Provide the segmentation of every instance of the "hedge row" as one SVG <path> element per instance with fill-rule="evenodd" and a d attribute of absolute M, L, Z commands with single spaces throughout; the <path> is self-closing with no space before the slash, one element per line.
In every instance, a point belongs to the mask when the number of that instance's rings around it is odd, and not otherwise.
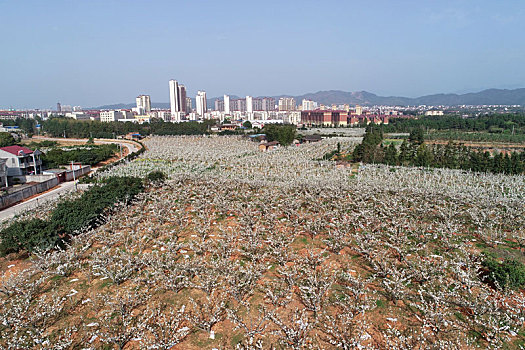
<path fill-rule="evenodd" d="M 60 202 L 48 220 L 35 219 L 19 221 L 0 231 L 0 255 L 3 256 L 10 253 L 16 253 L 22 250 L 30 252 L 37 250 L 49 250 L 56 246 L 60 247 L 72 237 L 84 229 L 95 227 L 100 223 L 102 216 L 106 210 L 118 202 L 127 202 L 143 191 L 143 179 L 132 177 L 114 177 L 106 179 L 104 183 L 92 187 L 79 198 Z"/>

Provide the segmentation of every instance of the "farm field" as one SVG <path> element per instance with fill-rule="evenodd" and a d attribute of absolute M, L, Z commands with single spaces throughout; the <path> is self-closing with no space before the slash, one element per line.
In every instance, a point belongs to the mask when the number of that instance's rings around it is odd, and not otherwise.
<path fill-rule="evenodd" d="M 358 171 L 320 159 L 339 144 L 347 150 L 358 143 L 346 138 L 336 138 L 265 152 L 258 151 L 257 144 L 239 137 L 164 137 L 150 137 L 144 141 L 147 151 L 133 161 L 120 164 L 96 175 L 102 178 L 117 176 L 145 177 L 153 171 L 162 171 L 168 179 L 150 183 L 129 205 L 117 205 L 106 213 L 100 227 L 80 231 L 65 249 L 8 255 L 0 260 L 0 348 L 13 349 L 453 349 L 495 348 L 521 349 L 525 344 L 525 177 L 521 175 L 484 174 L 457 170 L 361 165 Z"/>

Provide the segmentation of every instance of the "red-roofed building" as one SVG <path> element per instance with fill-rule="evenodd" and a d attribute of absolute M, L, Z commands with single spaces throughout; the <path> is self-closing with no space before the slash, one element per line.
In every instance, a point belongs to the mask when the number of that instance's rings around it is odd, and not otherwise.
<path fill-rule="evenodd" d="M 26 147 L 15 145 L 11 146 L 1 147 L 0 150 L 2 150 L 10 153 L 17 156 L 22 154 L 32 154 L 33 152 L 32 150 Z"/>
<path fill-rule="evenodd" d="M 301 122 L 309 126 L 336 126 L 346 126 L 347 124 L 348 112 L 344 111 L 332 110 L 308 110 L 301 112 Z"/>
<path fill-rule="evenodd" d="M 18 176 L 41 173 L 42 169 L 42 163 L 40 158 L 41 152 L 37 150 L 34 151 L 26 147 L 15 145 L 11 146 L 3 147 L 0 148 L 0 159 L 5 159 L 7 168 L 7 176 Z"/>

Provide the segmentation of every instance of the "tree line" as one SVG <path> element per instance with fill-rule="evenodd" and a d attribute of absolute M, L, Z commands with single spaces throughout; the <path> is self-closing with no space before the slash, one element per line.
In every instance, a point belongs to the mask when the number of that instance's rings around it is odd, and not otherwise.
<path fill-rule="evenodd" d="M 458 115 L 436 116 L 422 116 L 417 119 L 411 118 L 391 118 L 388 125 L 384 125 L 384 132 L 409 132 L 415 129 L 420 128 L 436 130 L 451 130 L 474 131 L 482 131 L 496 133 L 525 133 L 525 114 L 502 114 L 484 115 L 473 118 L 464 118 Z"/>
<path fill-rule="evenodd" d="M 497 153 L 493 155 L 487 151 L 480 151 L 458 143 L 450 142 L 445 145 L 429 145 L 424 143 L 424 134 L 422 129 L 416 129 L 411 132 L 408 140 L 404 140 L 398 149 L 392 142 L 387 147 L 383 141 L 383 127 L 369 125 L 366 130 L 362 143 L 355 147 L 351 157 L 353 161 L 368 163 L 379 163 L 391 165 L 430 167 L 468 170 L 472 171 L 511 174 L 522 174 L 525 170 L 525 152 Z"/>
<path fill-rule="evenodd" d="M 42 131 L 53 137 L 63 137 L 65 133 L 67 138 L 114 138 L 119 135 L 124 135 L 132 132 L 144 135 L 197 135 L 208 134 L 211 125 L 215 124 L 215 121 L 205 121 L 201 123 L 194 121 L 179 123 L 166 122 L 160 119 L 154 119 L 149 123 L 138 124 L 131 122 L 120 122 L 80 121 L 69 118 L 61 117 L 53 117 L 41 123 L 42 127 Z"/>

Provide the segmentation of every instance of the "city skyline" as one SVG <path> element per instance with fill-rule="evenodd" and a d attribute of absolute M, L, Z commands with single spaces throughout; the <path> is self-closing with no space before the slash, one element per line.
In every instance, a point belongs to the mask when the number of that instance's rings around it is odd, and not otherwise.
<path fill-rule="evenodd" d="M 319 90 L 369 91 L 379 95 L 412 97 L 438 93 L 459 93 L 480 91 L 486 88 L 520 88 L 525 80 L 525 47 L 521 38 L 525 28 L 525 11 L 520 1 L 445 1 L 436 3 L 376 1 L 375 6 L 343 1 L 311 2 L 269 2 L 262 6 L 233 1 L 217 3 L 174 3 L 165 1 L 139 2 L 80 2 L 54 1 L 49 3 L 0 1 L 0 20 L 10 33 L 0 38 L 0 45 L 6 49 L 0 59 L 4 71 L 0 88 L 0 108 L 53 108 L 57 101 L 72 105 L 95 106 L 129 101 L 139 94 L 150 95 L 155 102 L 169 101 L 165 82 L 175 77 L 188 87 L 187 96 L 195 96 L 200 89 L 206 91 L 208 96 L 234 95 L 241 96 L 259 96 L 298 95 Z M 123 24 L 111 29 L 104 23 L 117 18 Z M 54 14 L 43 22 L 42 13 Z M 177 15 L 172 18 L 175 6 Z"/>

